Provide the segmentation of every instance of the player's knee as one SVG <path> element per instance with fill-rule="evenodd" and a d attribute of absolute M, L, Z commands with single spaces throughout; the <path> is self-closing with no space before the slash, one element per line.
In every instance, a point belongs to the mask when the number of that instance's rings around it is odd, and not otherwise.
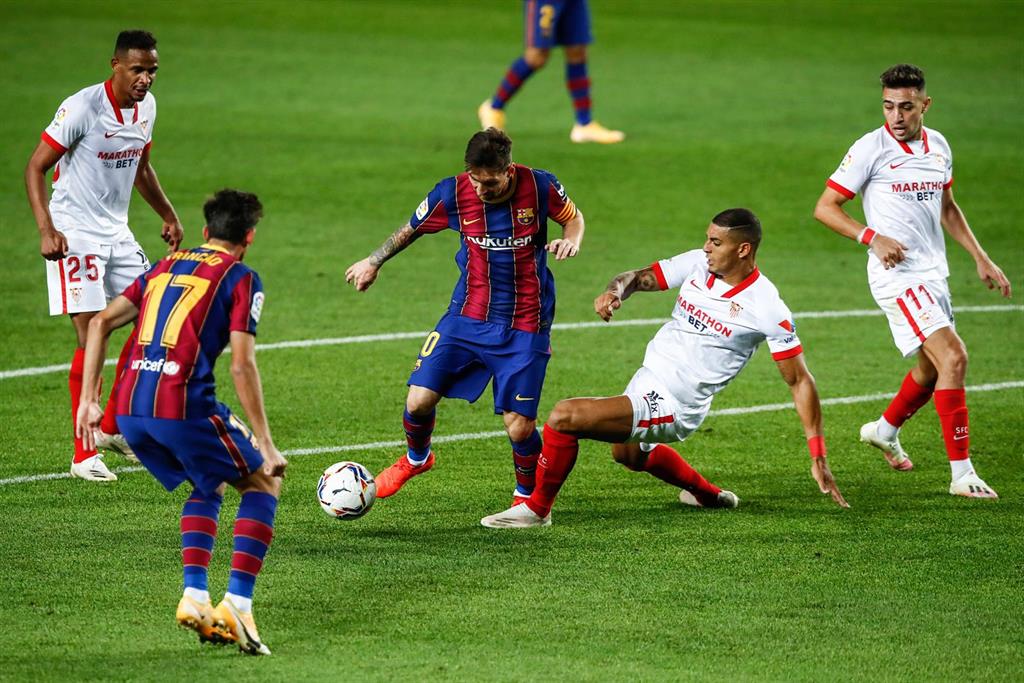
<path fill-rule="evenodd" d="M 615 444 L 612 448 L 612 456 L 615 461 L 632 471 L 644 471 L 646 467 L 647 454 L 638 448 L 631 448 L 624 444 Z"/>
<path fill-rule="evenodd" d="M 518 419 L 506 420 L 506 428 L 509 438 L 514 442 L 522 442 L 529 438 L 536 428 L 536 420 L 517 415 Z"/>
<path fill-rule="evenodd" d="M 269 494 L 277 498 L 280 493 L 281 479 L 265 474 L 262 467 L 231 484 L 242 494 L 255 491 Z"/>
<path fill-rule="evenodd" d="M 535 70 L 542 68 L 547 63 L 550 53 L 550 49 L 538 48 L 526 48 L 524 55 L 524 59 L 531 68 Z"/>
<path fill-rule="evenodd" d="M 574 399 L 566 399 L 558 402 L 552 410 L 547 420 L 547 425 L 553 429 L 565 433 L 575 433 L 581 429 L 584 425 L 585 412 L 582 408 L 579 401 Z"/>
<path fill-rule="evenodd" d="M 409 413 L 415 416 L 427 416 L 436 406 L 437 402 L 436 393 L 413 386 L 410 389 L 407 396 L 406 407 Z"/>
<path fill-rule="evenodd" d="M 578 64 L 583 63 L 587 60 L 586 45 L 577 45 L 575 46 L 567 46 L 565 49 L 565 54 L 566 62 L 572 64 Z"/>

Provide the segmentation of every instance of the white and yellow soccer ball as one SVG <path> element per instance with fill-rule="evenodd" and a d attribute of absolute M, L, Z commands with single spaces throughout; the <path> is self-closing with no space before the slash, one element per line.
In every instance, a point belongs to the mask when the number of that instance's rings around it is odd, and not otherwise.
<path fill-rule="evenodd" d="M 342 520 L 352 520 L 365 515 L 371 508 L 376 498 L 376 485 L 373 475 L 361 464 L 344 460 L 329 466 L 321 476 L 317 485 L 317 499 L 324 511 L 331 517 Z"/>

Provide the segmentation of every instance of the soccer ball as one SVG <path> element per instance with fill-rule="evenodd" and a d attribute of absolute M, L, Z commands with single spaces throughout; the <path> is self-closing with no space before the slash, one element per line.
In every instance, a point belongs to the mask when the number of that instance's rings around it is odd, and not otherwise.
<path fill-rule="evenodd" d="M 333 464 L 327 468 L 321 476 L 317 486 L 317 499 L 327 515 L 337 519 L 348 520 L 359 518 L 368 512 L 376 499 L 376 484 L 373 476 L 362 464 L 346 461 Z"/>

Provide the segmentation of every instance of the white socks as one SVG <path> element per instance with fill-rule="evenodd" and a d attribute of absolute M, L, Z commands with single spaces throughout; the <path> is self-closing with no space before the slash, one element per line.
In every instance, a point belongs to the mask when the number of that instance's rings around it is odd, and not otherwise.
<path fill-rule="evenodd" d="M 898 436 L 899 428 L 892 425 L 882 416 L 878 420 L 876 424 L 876 434 L 882 439 L 888 441 L 892 441 Z"/>
<path fill-rule="evenodd" d="M 950 462 L 952 477 L 951 476 L 952 481 L 956 481 L 966 474 L 973 472 L 973 467 L 969 458 L 962 460 L 951 460 Z"/>
<path fill-rule="evenodd" d="M 209 603 L 210 599 L 208 591 L 188 587 L 184 589 L 184 595 L 202 604 Z"/>
<path fill-rule="evenodd" d="M 252 599 L 240 596 L 227 592 L 224 599 L 228 599 L 241 613 L 250 613 L 252 610 Z"/>

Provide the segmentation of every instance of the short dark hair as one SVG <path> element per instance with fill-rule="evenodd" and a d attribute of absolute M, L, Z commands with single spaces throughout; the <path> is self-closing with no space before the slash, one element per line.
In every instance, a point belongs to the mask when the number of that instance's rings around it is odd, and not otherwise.
<path fill-rule="evenodd" d="M 204 203 L 203 209 L 206 225 L 209 231 L 209 237 L 223 240 L 236 244 L 243 244 L 247 233 L 256 225 L 262 216 L 263 206 L 255 194 L 233 189 L 222 189 Z"/>
<path fill-rule="evenodd" d="M 466 149 L 465 159 L 466 168 L 480 168 L 492 170 L 506 170 L 511 163 L 511 150 L 512 140 L 502 131 L 492 127 L 475 133 L 470 139 Z"/>
<path fill-rule="evenodd" d="M 732 208 L 721 212 L 712 219 L 712 224 L 728 230 L 732 233 L 735 232 L 740 242 L 747 242 L 751 244 L 753 252 L 756 252 L 762 237 L 762 227 L 758 218 L 751 210 L 744 208 Z"/>
<path fill-rule="evenodd" d="M 137 30 L 127 30 L 119 32 L 115 45 L 115 54 L 122 53 L 134 49 L 148 51 L 156 49 L 157 41 L 155 37 L 148 31 L 136 29 Z"/>
<path fill-rule="evenodd" d="M 925 79 L 924 72 L 917 66 L 910 64 L 897 64 L 884 71 L 880 76 L 880 82 L 883 88 L 915 88 L 921 91 L 925 91 Z"/>

